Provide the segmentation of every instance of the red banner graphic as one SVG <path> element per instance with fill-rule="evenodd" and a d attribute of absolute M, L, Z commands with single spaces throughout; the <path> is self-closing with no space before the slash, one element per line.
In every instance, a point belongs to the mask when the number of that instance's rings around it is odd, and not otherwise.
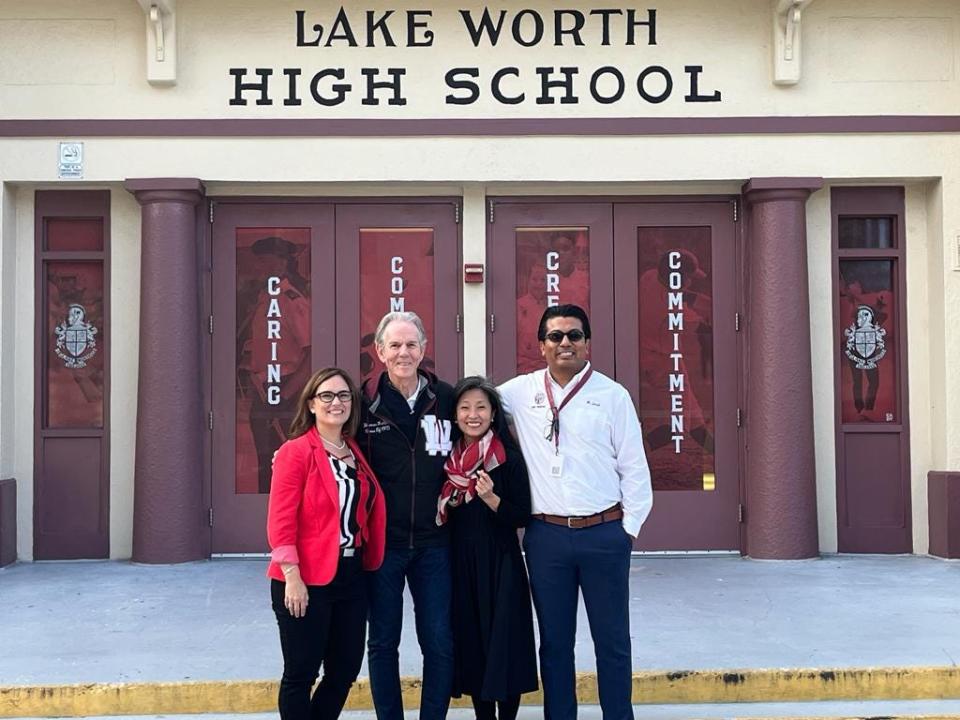
<path fill-rule="evenodd" d="M 714 435 L 712 299 L 712 266 L 709 228 L 639 228 L 639 305 L 640 413 L 654 490 L 714 490 Z"/>
<path fill-rule="evenodd" d="M 897 330 L 893 284 L 893 260 L 842 260 L 840 264 L 839 309 L 842 333 L 838 340 L 843 367 L 841 373 L 841 415 L 843 423 L 874 422 L 897 422 L 899 418 L 896 405 L 897 371 L 896 354 Z"/>
<path fill-rule="evenodd" d="M 236 493 L 269 493 L 273 453 L 286 440 L 286 433 L 295 412 L 296 402 L 311 372 L 310 233 L 307 229 L 261 228 L 237 228 L 237 280 Z"/>
<path fill-rule="evenodd" d="M 45 425 L 49 428 L 103 428 L 104 368 L 104 352 L 103 343 L 105 332 L 103 310 L 104 285 L 102 261 L 54 261 L 46 263 L 47 325 L 47 388 Z"/>
<path fill-rule="evenodd" d="M 392 311 L 415 312 L 423 321 L 428 341 L 426 352 L 420 366 L 433 372 L 435 366 L 430 341 L 433 337 L 435 317 L 434 294 L 434 231 L 429 228 L 401 228 L 397 229 L 361 229 L 360 234 L 360 294 L 361 382 L 369 378 L 376 378 L 384 369 L 377 356 L 374 341 L 376 328 L 384 315 Z"/>
<path fill-rule="evenodd" d="M 587 228 L 534 228 L 516 230 L 517 304 L 517 373 L 526 373 L 545 367 L 537 336 L 540 319 L 547 306 L 572 303 L 581 306 L 590 315 L 589 236 Z"/>

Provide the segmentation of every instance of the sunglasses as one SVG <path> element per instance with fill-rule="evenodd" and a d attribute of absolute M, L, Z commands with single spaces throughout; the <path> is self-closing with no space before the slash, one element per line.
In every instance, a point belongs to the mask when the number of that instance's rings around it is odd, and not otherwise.
<path fill-rule="evenodd" d="M 558 330 L 551 331 L 545 335 L 545 338 L 551 342 L 559 345 L 565 337 L 569 339 L 571 343 L 576 343 L 584 340 L 586 336 L 582 330 L 578 329 L 573 329 L 565 332 Z"/>
<path fill-rule="evenodd" d="M 352 395 L 350 391 L 341 391 L 336 393 L 328 391 L 324 391 L 316 394 L 314 397 L 324 404 L 331 404 L 336 399 L 340 400 L 341 403 L 346 404 L 352 401 Z"/>

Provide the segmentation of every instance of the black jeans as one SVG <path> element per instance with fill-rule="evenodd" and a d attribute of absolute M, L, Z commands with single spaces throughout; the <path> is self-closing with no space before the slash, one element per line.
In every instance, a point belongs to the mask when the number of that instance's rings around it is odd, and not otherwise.
<path fill-rule="evenodd" d="M 333 720 L 339 717 L 350 689 L 361 668 L 366 637 L 367 593 L 360 556 L 352 558 L 340 558 L 337 574 L 329 585 L 308 587 L 308 603 L 305 617 L 294 618 L 284 606 L 285 583 L 275 580 L 271 582 L 272 605 L 278 622 L 284 665 L 278 700 L 280 715 L 283 720 Z M 323 665 L 323 676 L 311 699 L 311 689 Z"/>

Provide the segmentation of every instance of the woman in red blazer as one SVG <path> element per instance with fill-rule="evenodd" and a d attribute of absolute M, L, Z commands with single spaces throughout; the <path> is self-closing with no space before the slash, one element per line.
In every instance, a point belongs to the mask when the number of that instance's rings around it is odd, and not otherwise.
<path fill-rule="evenodd" d="M 267 529 L 272 561 L 269 566 L 273 608 L 278 621 L 284 665 L 278 699 L 281 719 L 337 718 L 361 667 L 366 633 L 367 599 L 364 572 L 378 569 L 384 556 L 385 530 L 385 504 L 379 484 L 353 438 L 359 424 L 360 395 L 349 375 L 337 367 L 317 371 L 308 381 L 300 397 L 287 441 L 276 454 L 270 492 Z M 311 689 L 322 665 L 325 673 L 311 699 Z"/>

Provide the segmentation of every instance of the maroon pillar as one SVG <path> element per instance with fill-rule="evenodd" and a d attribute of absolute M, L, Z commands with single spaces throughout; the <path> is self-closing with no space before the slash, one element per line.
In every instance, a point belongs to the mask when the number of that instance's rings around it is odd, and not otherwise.
<path fill-rule="evenodd" d="M 805 206 L 809 194 L 823 185 L 821 178 L 753 178 L 742 187 L 748 215 L 748 360 L 746 384 L 747 402 L 746 508 L 747 555 L 755 558 L 774 559 L 810 558 L 819 555 L 817 526 L 810 331 Z"/>
<path fill-rule="evenodd" d="M 136 197 L 142 209 L 139 377 L 136 447 L 133 538 L 133 561 L 147 563 L 175 563 L 205 558 L 201 532 L 204 509 L 203 498 L 203 401 L 201 383 L 200 276 L 197 207 L 204 195 L 204 185 L 197 179 L 132 179 L 124 184 Z"/>

